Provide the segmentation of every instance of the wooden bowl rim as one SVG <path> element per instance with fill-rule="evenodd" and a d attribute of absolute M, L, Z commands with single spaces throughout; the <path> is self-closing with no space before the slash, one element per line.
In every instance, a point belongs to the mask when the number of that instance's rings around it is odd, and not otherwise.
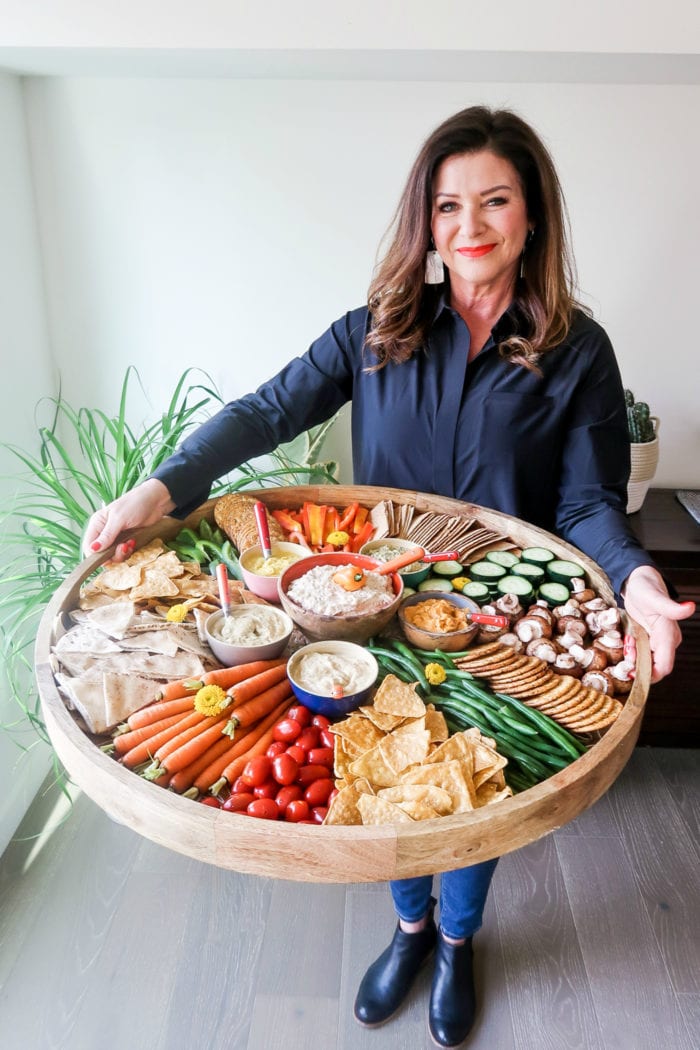
<path fill-rule="evenodd" d="M 57 690 L 50 661 L 50 648 L 64 611 L 75 607 L 81 583 L 112 553 L 106 550 L 87 559 L 60 585 L 42 616 L 35 645 L 35 671 L 49 737 L 72 780 L 108 814 L 153 841 L 195 859 L 240 872 L 301 881 L 332 882 L 367 882 L 403 878 L 461 867 L 507 853 L 537 839 L 568 822 L 593 803 L 609 788 L 627 762 L 638 736 L 651 674 L 651 660 L 646 633 L 624 613 L 625 627 L 636 639 L 638 658 L 636 680 L 617 720 L 583 756 L 544 782 L 509 799 L 467 813 L 409 824 L 381 826 L 306 826 L 256 820 L 198 804 L 145 782 L 101 751 L 70 714 Z M 297 486 L 245 491 L 279 509 L 295 500 L 324 502 L 331 487 L 335 501 L 370 503 L 388 499 L 439 512 L 477 517 L 516 540 L 522 534 L 525 545 L 548 546 L 563 557 L 580 559 L 602 596 L 614 600 L 608 580 L 588 556 L 548 532 L 501 513 L 458 500 L 410 490 L 361 486 Z M 167 518 L 157 525 L 134 531 L 139 547 L 156 537 L 175 535 L 184 522 Z M 185 520 L 187 525 L 196 526 L 203 517 L 210 517 L 216 500 L 209 500 Z"/>

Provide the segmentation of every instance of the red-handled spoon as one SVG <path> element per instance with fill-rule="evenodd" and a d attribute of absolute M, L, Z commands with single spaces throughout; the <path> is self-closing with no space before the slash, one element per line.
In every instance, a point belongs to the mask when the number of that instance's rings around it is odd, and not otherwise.
<path fill-rule="evenodd" d="M 221 605 L 224 615 L 224 619 L 229 618 L 231 605 L 230 598 L 230 592 L 227 568 L 223 561 L 216 566 L 216 575 L 218 586 Z"/>
<path fill-rule="evenodd" d="M 465 610 L 467 618 L 473 623 L 482 624 L 506 628 L 510 625 L 510 619 L 506 616 L 472 612 L 468 610 Z"/>
<path fill-rule="evenodd" d="M 254 505 L 254 512 L 261 546 L 264 560 L 267 560 L 271 555 L 271 548 L 269 530 L 269 525 L 265 505 L 260 501 L 256 501 Z"/>
<path fill-rule="evenodd" d="M 422 559 L 423 562 L 430 563 L 444 561 L 459 561 L 459 551 L 455 550 L 432 553 L 424 552 Z"/>

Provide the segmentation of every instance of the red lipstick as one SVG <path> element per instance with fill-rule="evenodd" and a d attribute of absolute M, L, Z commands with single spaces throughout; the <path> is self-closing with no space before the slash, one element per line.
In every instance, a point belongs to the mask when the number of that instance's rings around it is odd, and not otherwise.
<path fill-rule="evenodd" d="M 483 245 L 473 247 L 466 247 L 457 249 L 459 254 L 472 258 L 478 258 L 487 254 L 496 247 L 495 243 Z"/>

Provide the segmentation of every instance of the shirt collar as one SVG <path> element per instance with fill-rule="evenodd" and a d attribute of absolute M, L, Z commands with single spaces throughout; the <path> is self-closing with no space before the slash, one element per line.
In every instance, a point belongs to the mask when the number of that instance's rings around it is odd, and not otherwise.
<path fill-rule="evenodd" d="M 496 322 L 491 331 L 493 341 L 497 345 L 510 336 L 516 333 L 518 326 L 518 316 L 519 310 L 517 301 L 513 300 L 507 309 Z M 446 311 L 455 313 L 449 302 L 449 284 L 446 282 L 439 286 L 439 291 L 435 301 L 434 316 L 434 322 Z"/>

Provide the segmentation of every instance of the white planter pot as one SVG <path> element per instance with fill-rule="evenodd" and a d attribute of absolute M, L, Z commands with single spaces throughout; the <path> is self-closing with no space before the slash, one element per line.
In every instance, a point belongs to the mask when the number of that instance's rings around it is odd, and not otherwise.
<path fill-rule="evenodd" d="M 641 443 L 630 443 L 631 461 L 631 470 L 627 493 L 628 497 L 627 508 L 628 514 L 638 511 L 641 507 L 657 468 L 659 456 L 659 441 L 658 434 L 660 423 L 658 417 L 652 417 L 656 436 L 652 441 Z"/>

